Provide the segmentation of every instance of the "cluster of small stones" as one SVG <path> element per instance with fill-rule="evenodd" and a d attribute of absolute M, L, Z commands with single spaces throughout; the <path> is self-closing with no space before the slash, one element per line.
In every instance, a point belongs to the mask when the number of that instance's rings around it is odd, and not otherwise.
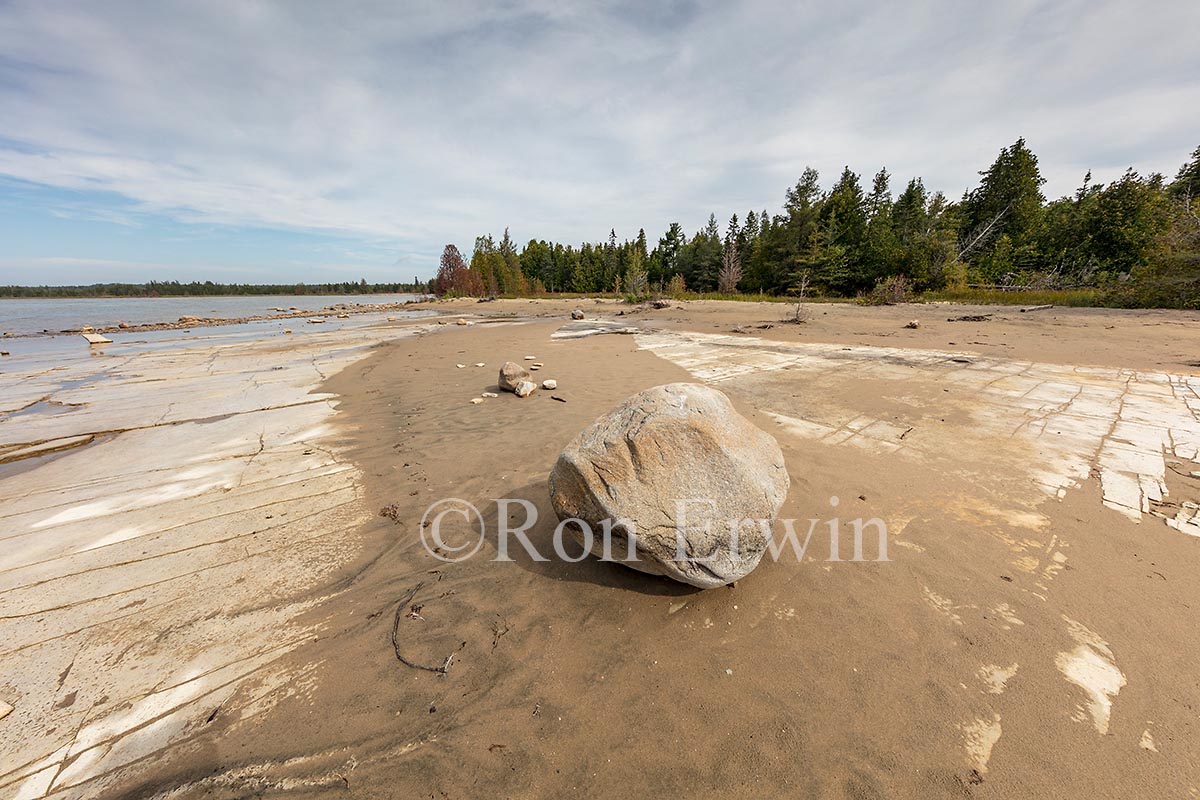
<path fill-rule="evenodd" d="M 497 382 L 498 388 L 502 391 L 512 392 L 520 398 L 529 397 L 538 387 L 529 371 L 516 362 L 508 361 L 500 368 Z M 481 404 L 484 400 L 499 397 L 496 392 L 483 392 L 479 397 L 473 398 L 468 402 L 475 405 Z M 546 379 L 541 382 L 541 388 L 545 390 L 552 390 L 557 388 L 557 381 L 553 379 Z M 541 362 L 533 362 L 530 366 L 530 370 L 537 370 L 544 366 Z M 474 363 L 474 367 L 483 367 L 487 365 L 482 362 Z M 536 356 L 526 356 L 525 360 L 533 361 Z M 456 364 L 456 368 L 466 368 L 466 364 Z"/>

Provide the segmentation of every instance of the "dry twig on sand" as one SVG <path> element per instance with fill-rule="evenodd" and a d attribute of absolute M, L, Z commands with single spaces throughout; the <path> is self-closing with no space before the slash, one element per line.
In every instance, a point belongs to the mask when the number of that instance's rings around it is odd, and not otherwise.
<path fill-rule="evenodd" d="M 398 628 L 404 612 L 424 583 L 418 584 L 412 589 L 407 594 L 398 604 L 395 615 L 391 635 L 391 639 L 396 657 L 399 661 L 409 667 L 432 672 L 442 675 L 446 675 L 454 657 L 458 650 L 448 655 L 441 666 L 430 666 L 417 663 L 406 658 L 400 651 L 398 640 Z"/>

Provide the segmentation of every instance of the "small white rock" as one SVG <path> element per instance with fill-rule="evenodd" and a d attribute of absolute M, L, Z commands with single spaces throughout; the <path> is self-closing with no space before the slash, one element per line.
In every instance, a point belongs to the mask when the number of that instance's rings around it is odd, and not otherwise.
<path fill-rule="evenodd" d="M 536 385 L 530 381 L 519 381 L 514 388 L 514 393 L 519 397 L 523 398 L 529 396 L 536 389 Z"/>
<path fill-rule="evenodd" d="M 456 324 L 461 326 L 465 326 L 470 324 L 469 322 L 461 318 L 456 320 Z"/>
<path fill-rule="evenodd" d="M 532 365 L 533 367 L 538 368 L 542 367 L 545 365 L 541 362 L 537 362 L 535 361 Z"/>
<path fill-rule="evenodd" d="M 525 357 L 524 355 L 524 360 L 531 361 L 535 360 L 536 356 L 530 355 L 526 355 Z"/>
<path fill-rule="evenodd" d="M 537 364 L 533 364 L 528 368 L 532 371 L 536 371 L 540 369 L 540 366 Z"/>
<path fill-rule="evenodd" d="M 732 669 L 726 669 L 725 672 L 726 675 L 733 675 L 733 673 Z"/>
<path fill-rule="evenodd" d="M 474 398 L 470 400 L 471 404 L 479 404 L 484 402 L 483 398 Z"/>
<path fill-rule="evenodd" d="M 464 364 L 456 364 L 456 367 L 460 369 L 465 368 L 466 365 Z"/>
<path fill-rule="evenodd" d="M 499 394 L 491 392 L 483 392 L 481 397 L 486 398 L 497 398 Z"/>
<path fill-rule="evenodd" d="M 14 709 L 14 707 L 6 702 L 0 700 L 0 719 L 3 719 L 9 715 Z"/>
<path fill-rule="evenodd" d="M 546 390 L 553 390 L 557 388 L 557 384 L 556 380 L 551 379 L 547 379 L 542 382 L 542 388 Z"/>
<path fill-rule="evenodd" d="M 483 362 L 478 362 L 473 365 L 476 367 L 484 367 L 487 365 Z"/>

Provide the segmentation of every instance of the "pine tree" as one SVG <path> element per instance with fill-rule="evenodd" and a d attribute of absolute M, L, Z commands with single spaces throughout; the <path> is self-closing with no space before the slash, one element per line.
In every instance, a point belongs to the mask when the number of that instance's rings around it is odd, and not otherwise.
<path fill-rule="evenodd" d="M 672 276 L 680 272 L 679 260 L 681 251 L 685 243 L 685 237 L 682 226 L 677 222 L 672 222 L 664 235 L 660 240 L 655 252 L 658 254 L 661 272 L 657 279 L 662 280 L 670 280 Z"/>
<path fill-rule="evenodd" d="M 871 221 L 889 215 L 892 204 L 892 200 L 890 188 L 890 176 L 886 168 L 882 168 L 874 177 L 871 191 L 864 200 L 868 220 Z"/>
<path fill-rule="evenodd" d="M 637 239 L 635 241 L 635 247 L 642 260 L 643 264 L 647 262 L 649 256 L 647 248 L 647 238 L 644 228 L 639 228 Z"/>
<path fill-rule="evenodd" d="M 892 208 L 892 223 L 900 244 L 905 246 L 914 241 L 926 228 L 928 195 L 921 178 L 913 178 L 908 184 L 905 190 L 896 200 Z"/>
<path fill-rule="evenodd" d="M 610 233 L 604 254 L 605 270 L 605 287 L 610 286 L 614 280 L 620 273 L 620 255 L 615 228 L 612 228 Z"/>
<path fill-rule="evenodd" d="M 494 241 L 491 234 L 477 237 L 470 264 L 470 269 L 482 291 L 487 292 L 491 297 L 499 293 L 499 280 L 495 273 L 495 258 L 496 250 Z"/>
<path fill-rule="evenodd" d="M 1095 203 L 1089 206 L 1082 222 L 1087 238 L 1087 252 L 1100 269 L 1114 274 L 1129 273 L 1145 262 L 1156 238 L 1168 222 L 1168 209 L 1164 202 L 1163 181 L 1161 174 L 1143 178 L 1130 167 L 1120 179 L 1105 187 L 1096 194 Z"/>
<path fill-rule="evenodd" d="M 634 298 L 640 299 L 647 294 L 648 286 L 647 274 L 643 257 L 640 249 L 635 246 L 631 250 L 628 264 L 624 276 L 624 283 L 625 291 Z"/>
<path fill-rule="evenodd" d="M 698 291 L 710 291 L 717 287 L 717 279 L 721 268 L 722 248 L 720 229 L 714 214 L 710 214 L 707 224 L 703 232 L 697 236 L 697 243 L 695 281 L 690 281 Z"/>
<path fill-rule="evenodd" d="M 742 233 L 737 214 L 735 212 L 731 217 L 727 225 L 723 244 L 727 247 L 731 242 L 737 245 L 740 241 Z"/>
<path fill-rule="evenodd" d="M 743 286 L 748 289 L 755 287 L 760 283 L 756 279 L 755 267 L 756 261 L 761 265 L 761 257 L 758 256 L 760 231 L 758 214 L 752 209 L 747 213 L 738 243 L 743 275 Z"/>
<path fill-rule="evenodd" d="M 893 273 L 893 263 L 897 245 L 893 223 L 892 210 L 893 206 L 890 189 L 890 177 L 885 167 L 879 171 L 874 178 L 871 192 L 865 197 L 864 206 L 867 217 L 865 240 L 861 255 L 861 265 L 865 280 L 872 284 L 880 279 Z"/>
<path fill-rule="evenodd" d="M 755 273 L 764 273 L 759 279 L 763 291 L 785 291 L 794 287 L 800 275 L 810 275 L 813 265 L 814 249 L 817 244 L 820 225 L 819 212 L 821 197 L 818 172 L 813 167 L 806 167 L 796 185 L 787 190 L 781 224 L 776 225 L 765 210 L 760 218 L 764 253 L 760 270 Z"/>
<path fill-rule="evenodd" d="M 862 270 L 863 255 L 867 225 L 867 216 L 863 194 L 858 176 L 847 165 L 838 181 L 821 204 L 819 215 L 821 234 L 818 241 L 827 252 L 814 254 L 813 277 L 818 284 L 835 293 L 851 294 L 869 288 L 872 284 Z"/>
<path fill-rule="evenodd" d="M 760 231 L 759 226 L 759 218 L 755 211 L 752 209 L 747 213 L 745 222 L 742 230 L 744 242 L 749 243 L 758 237 Z"/>
<path fill-rule="evenodd" d="M 578 255 L 578 265 L 573 275 L 572 287 L 574 291 L 584 293 L 606 291 L 604 270 L 605 262 L 605 257 L 601 247 L 585 243 L 580 249 Z"/>
<path fill-rule="evenodd" d="M 787 215 L 794 216 L 812 208 L 820 197 L 819 174 L 813 167 L 806 167 L 796 185 L 788 190 L 785 197 L 784 209 Z"/>
<path fill-rule="evenodd" d="M 986 278 L 995 281 L 1011 270 L 1037 267 L 1035 239 L 1039 236 L 1045 199 L 1040 188 L 1045 182 L 1040 173 L 1037 158 L 1027 147 L 1024 138 L 1019 138 L 1013 145 L 1003 148 L 992 166 L 981 173 L 981 185 L 968 194 L 964 202 L 963 257 L 970 262 L 979 264 Z M 1001 254 L 990 253 L 998 244 L 1001 237 L 1007 238 Z"/>
<path fill-rule="evenodd" d="M 523 293 L 526 288 L 516 247 L 510 235 L 509 230 L 506 226 L 497 250 L 498 261 L 496 271 L 499 280 L 500 292 L 505 294 L 516 293 Z"/>

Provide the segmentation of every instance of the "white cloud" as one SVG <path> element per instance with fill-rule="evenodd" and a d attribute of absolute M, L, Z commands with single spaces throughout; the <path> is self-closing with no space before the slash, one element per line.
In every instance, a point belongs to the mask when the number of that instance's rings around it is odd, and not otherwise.
<path fill-rule="evenodd" d="M 194 4 L 24 1 L 0 8 L 0 175 L 67 189 L 112 191 L 133 201 L 119 212 L 164 212 L 184 221 L 327 231 L 392 243 L 396 252 L 436 254 L 447 240 L 469 245 L 475 235 L 510 225 L 518 239 L 534 235 L 573 241 L 601 238 L 611 226 L 629 237 L 643 224 L 653 239 L 674 218 L 694 230 L 714 210 L 721 220 L 750 208 L 776 207 L 805 164 L 815 164 L 829 183 L 844 164 L 868 175 L 886 164 L 898 182 L 916 174 L 953 196 L 968 188 L 1001 147 L 1023 134 L 1041 158 L 1051 197 L 1070 192 L 1088 167 L 1105 181 L 1129 166 L 1172 173 L 1200 141 L 1200 57 L 1192 39 L 1200 26 L 1200 4 L 1185 0 L 1136 7 L 1128 2 L 852 2 L 840 4 L 746 3 L 442 3 L 409 10 L 396 3 L 325 4 L 216 2 Z"/>

